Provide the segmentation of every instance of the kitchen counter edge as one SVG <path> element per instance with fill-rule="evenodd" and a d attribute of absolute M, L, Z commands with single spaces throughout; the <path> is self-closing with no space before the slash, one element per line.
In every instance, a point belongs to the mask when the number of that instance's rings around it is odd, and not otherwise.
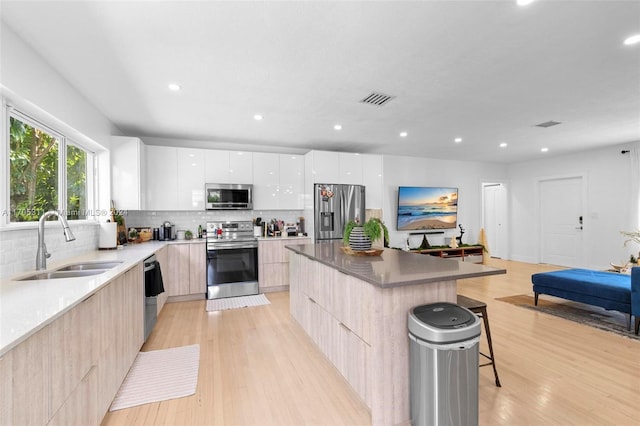
<path fill-rule="evenodd" d="M 341 272 L 382 288 L 390 288 L 453 280 L 463 279 L 502 274 L 506 274 L 506 270 L 478 264 L 411 253 L 389 248 L 385 248 L 381 256 L 355 256 L 344 253 L 340 248 L 343 243 L 318 243 L 314 244 L 294 245 L 285 247 L 296 253 L 335 269 Z M 367 263 L 371 264 L 369 268 L 363 268 Z"/>

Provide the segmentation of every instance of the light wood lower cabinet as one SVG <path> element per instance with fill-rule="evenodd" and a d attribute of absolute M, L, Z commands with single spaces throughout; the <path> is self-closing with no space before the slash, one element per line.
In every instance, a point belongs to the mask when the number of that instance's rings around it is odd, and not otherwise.
<path fill-rule="evenodd" d="M 180 296 L 206 293 L 206 252 L 204 243 L 196 242 L 198 243 L 191 243 L 169 244 L 167 247 L 167 257 L 168 273 L 163 275 L 165 278 L 165 291 L 168 296 Z"/>
<path fill-rule="evenodd" d="M 189 294 L 205 294 L 207 289 L 206 278 L 206 253 L 205 244 L 198 243 L 189 244 Z"/>
<path fill-rule="evenodd" d="M 0 358 L 0 425 L 99 425 L 111 402 L 143 343 L 143 310 L 144 299 L 143 266 L 139 264 L 113 280 L 100 290 L 33 335 Z"/>
<path fill-rule="evenodd" d="M 98 329 L 101 337 L 100 344 L 100 354 L 98 362 L 98 386 L 99 390 L 98 411 L 100 418 L 106 413 L 113 399 L 144 341 L 144 294 L 143 265 L 139 264 L 111 282 L 108 286 L 96 293 L 101 310 L 100 323 Z"/>
<path fill-rule="evenodd" d="M 259 282 L 260 292 L 286 290 L 289 286 L 289 250 L 284 247 L 288 245 L 305 244 L 310 243 L 310 238 L 276 238 L 269 240 L 259 240 L 258 252 L 259 270 Z"/>
<path fill-rule="evenodd" d="M 97 368 L 93 367 L 87 374 L 61 407 L 54 415 L 47 426 L 87 425 L 100 424 L 102 416 L 98 416 L 98 409 L 97 405 L 98 399 L 98 379 Z"/>
<path fill-rule="evenodd" d="M 302 256 L 291 256 L 292 284 L 295 278 L 296 285 L 292 285 L 290 292 L 292 314 L 298 321 L 324 354 L 347 380 L 366 404 L 371 406 L 371 385 L 368 373 L 371 361 L 371 329 L 366 310 L 372 309 L 372 286 Z"/>
<path fill-rule="evenodd" d="M 320 350 L 344 377 L 371 410 L 372 425 L 409 424 L 409 342 L 407 324 L 407 315 L 410 309 L 419 305 L 441 301 L 456 301 L 456 280 L 449 280 L 383 288 L 342 273 L 337 269 L 303 255 L 291 252 L 290 257 L 290 311 L 292 316 L 303 328 Z M 369 262 L 356 262 L 365 265 Z"/>
<path fill-rule="evenodd" d="M 95 332 L 99 326 L 100 314 L 98 302 L 99 298 L 95 293 L 49 326 L 51 333 L 51 350 L 50 354 L 51 370 L 51 388 L 53 392 L 51 396 L 51 414 L 56 413 L 74 391 L 78 385 L 89 372 L 97 363 L 99 354 L 100 334 Z M 92 405 L 95 413 L 95 400 Z"/>
<path fill-rule="evenodd" d="M 50 386 L 51 366 L 49 356 L 51 348 L 50 341 L 50 327 L 47 326 L 4 355 L 0 360 L 1 385 L 0 386 L 0 402 L 2 410 L 0 410 L 0 425 L 45 425 L 51 416 L 49 410 L 51 393 Z"/>
<path fill-rule="evenodd" d="M 160 264 L 163 278 L 163 284 L 165 288 L 165 291 L 157 296 L 157 314 L 159 315 L 166 302 L 168 295 L 166 289 L 168 283 L 167 281 L 169 269 L 168 260 L 168 246 L 164 246 L 156 252 L 156 256 L 157 260 Z"/>

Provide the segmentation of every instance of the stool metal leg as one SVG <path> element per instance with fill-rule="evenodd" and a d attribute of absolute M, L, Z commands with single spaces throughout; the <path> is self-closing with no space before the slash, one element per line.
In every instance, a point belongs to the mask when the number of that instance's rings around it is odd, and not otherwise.
<path fill-rule="evenodd" d="M 501 385 L 496 367 L 492 344 L 491 334 L 490 332 L 489 321 L 486 308 L 483 308 L 481 315 L 482 316 L 485 328 L 490 356 L 488 357 L 491 361 L 495 377 L 496 386 L 501 387 Z"/>

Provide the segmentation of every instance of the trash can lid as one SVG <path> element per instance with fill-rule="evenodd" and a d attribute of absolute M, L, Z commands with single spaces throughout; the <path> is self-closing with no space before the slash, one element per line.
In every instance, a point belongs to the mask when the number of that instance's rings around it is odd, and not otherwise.
<path fill-rule="evenodd" d="M 436 328 L 442 328 L 446 329 L 463 327 L 473 323 L 475 320 L 475 315 L 469 311 L 455 304 L 446 302 L 441 302 L 433 304 L 418 306 L 412 310 L 417 319 L 424 323 Z"/>
<path fill-rule="evenodd" d="M 479 336 L 480 332 L 480 322 L 478 317 L 469 310 L 453 303 L 445 302 L 439 302 L 431 304 L 418 306 L 413 308 L 410 312 L 408 323 L 409 331 L 417 337 L 430 342 L 441 343 L 451 343 L 465 340 Z"/>

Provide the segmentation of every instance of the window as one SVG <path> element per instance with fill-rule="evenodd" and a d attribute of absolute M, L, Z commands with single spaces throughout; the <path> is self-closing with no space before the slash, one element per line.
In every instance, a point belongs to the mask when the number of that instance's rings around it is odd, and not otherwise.
<path fill-rule="evenodd" d="M 22 222 L 37 221 L 42 214 L 49 210 L 57 210 L 64 213 L 68 220 L 79 220 L 89 218 L 92 206 L 93 162 L 93 153 L 84 149 L 80 145 L 68 140 L 65 136 L 56 132 L 15 110 L 9 109 L 9 137 L 10 147 L 9 158 L 10 186 L 9 191 L 10 211 L 9 218 L 10 222 Z"/>

